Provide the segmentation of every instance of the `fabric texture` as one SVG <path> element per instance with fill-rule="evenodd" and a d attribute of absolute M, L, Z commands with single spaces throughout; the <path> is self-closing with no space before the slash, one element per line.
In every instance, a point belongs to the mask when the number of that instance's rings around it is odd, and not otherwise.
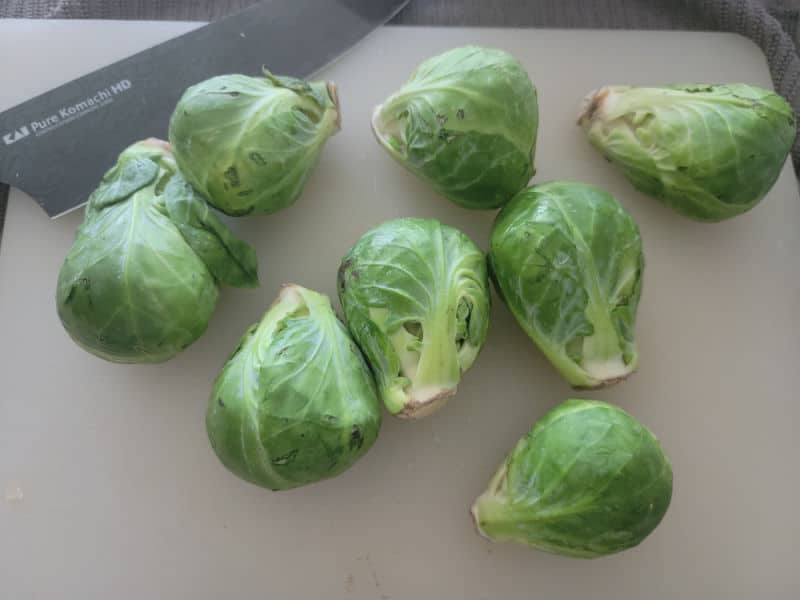
<path fill-rule="evenodd" d="M 727 31 L 744 35 L 759 45 L 766 55 L 775 89 L 789 101 L 796 112 L 800 114 L 800 0 L 411 0 L 410 5 L 394 19 L 393 23 L 421 25 L 516 26 L 578 28 L 669 29 Z M 258 0 L 0 0 L 0 17 L 29 18 L 51 18 L 213 20 L 255 3 Z M 800 172 L 800 140 L 796 140 L 792 155 L 796 172 Z M 4 186 L 0 185 L 0 236 L 5 209 Z"/>

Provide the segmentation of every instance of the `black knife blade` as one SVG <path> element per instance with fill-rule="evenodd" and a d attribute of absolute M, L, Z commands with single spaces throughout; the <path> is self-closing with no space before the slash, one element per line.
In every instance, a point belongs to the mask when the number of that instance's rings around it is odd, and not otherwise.
<path fill-rule="evenodd" d="M 0 180 L 31 195 L 52 218 L 82 205 L 105 171 L 112 166 L 118 154 L 131 143 L 150 136 L 165 138 L 170 114 L 186 87 L 218 74 L 231 73 L 259 74 L 263 64 L 276 73 L 304 78 L 328 64 L 378 26 L 389 20 L 407 4 L 408 0 L 273 0 L 261 3 L 102 68 L 0 113 Z"/>
<path fill-rule="evenodd" d="M 5 222 L 5 218 L 10 188 L 7 184 L 0 183 L 0 248 L 2 248 L 2 235 L 4 227 Z"/>

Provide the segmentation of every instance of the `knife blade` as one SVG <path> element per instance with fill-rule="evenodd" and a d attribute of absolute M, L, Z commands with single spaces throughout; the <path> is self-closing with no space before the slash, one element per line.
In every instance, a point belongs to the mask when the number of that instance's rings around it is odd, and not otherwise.
<path fill-rule="evenodd" d="M 261 3 L 99 69 L 0 113 L 0 181 L 26 192 L 34 198 L 50 217 L 57 217 L 81 206 L 119 153 L 130 144 L 145 137 L 166 137 L 169 117 L 186 87 L 215 75 L 230 73 L 259 74 L 263 65 L 278 74 L 306 78 L 333 61 L 377 27 L 392 19 L 409 0 L 272 0 Z"/>
<path fill-rule="evenodd" d="M 10 192 L 10 187 L 6 184 L 0 182 L 0 248 L 2 248 L 2 235 L 4 227 L 7 207 L 8 199 Z"/>

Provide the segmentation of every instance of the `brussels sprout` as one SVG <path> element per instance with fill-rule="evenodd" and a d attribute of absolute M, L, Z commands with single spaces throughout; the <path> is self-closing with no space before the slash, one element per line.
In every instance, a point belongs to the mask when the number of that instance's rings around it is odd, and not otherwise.
<path fill-rule="evenodd" d="M 491 234 L 489 257 L 490 273 L 500 294 L 521 326 L 569 383 L 576 387 L 589 388 L 612 384 L 625 378 L 638 367 L 638 355 L 634 339 L 634 324 L 641 291 L 644 262 L 639 231 L 633 219 L 613 197 L 598 188 L 580 183 L 552 182 L 533 186 L 519 193 L 497 216 Z"/>
<path fill-rule="evenodd" d="M 404 86 L 374 110 L 372 125 L 377 139 L 396 160 L 458 205 L 475 209 L 488 209 L 502 206 L 532 178 L 538 120 L 537 93 L 523 66 L 509 54 L 500 50 L 469 46 L 454 49 L 429 59 L 418 66 Z"/>
<path fill-rule="evenodd" d="M 335 86 L 331 83 L 317 82 L 310 83 L 289 77 L 276 76 L 265 70 L 262 78 L 233 75 L 218 76 L 188 88 L 177 105 L 170 121 L 169 135 L 178 165 L 189 183 L 207 198 L 212 205 L 230 215 L 238 216 L 254 213 L 272 213 L 291 205 L 300 194 L 328 138 L 339 130 L 339 109 Z"/>
<path fill-rule="evenodd" d="M 603 402 L 573 399 L 560 404 L 535 423 L 529 432 L 519 440 L 491 480 L 487 489 L 472 505 L 472 514 L 479 533 L 493 541 L 511 541 L 531 546 L 543 551 L 575 557 L 592 558 L 618 552 L 638 545 L 657 527 L 668 509 L 672 492 L 672 471 L 670 463 L 654 435 L 639 422 L 622 410 Z"/>
<path fill-rule="evenodd" d="M 408 418 L 421 418 L 437 410 L 455 393 L 461 374 L 470 368 L 484 343 L 488 327 L 490 295 L 484 254 L 468 237 L 459 231 L 432 219 L 403 218 L 386 222 L 367 232 L 345 256 L 339 270 L 339 295 L 350 331 L 364 353 L 376 377 L 380 396 L 391 413 Z"/>
<path fill-rule="evenodd" d="M 738 215 L 754 207 L 773 186 L 792 146 L 796 132 L 794 112 L 784 99 L 773 92 L 744 84 L 716 85 L 691 84 L 659 87 L 607 86 L 589 95 L 579 121 L 592 144 L 612 162 L 619 165 L 627 179 L 640 191 L 660 200 L 680 213 L 701 221 L 718 221 Z"/>
<path fill-rule="evenodd" d="M 380 406 L 371 374 L 356 345 L 334 313 L 327 297 L 296 285 L 286 285 L 261 321 L 246 332 L 215 381 L 206 416 L 207 432 L 214 451 L 228 469 L 243 479 L 273 490 L 284 490 L 336 476 L 346 470 L 372 446 L 378 434 L 381 421 Z"/>
<path fill-rule="evenodd" d="M 72 339 L 86 350 L 109 361 L 148 363 L 165 361 L 184 349 L 204 332 L 216 304 L 219 283 L 240 287 L 254 287 L 258 283 L 255 251 L 250 246 L 234 237 L 230 230 L 211 212 L 207 204 L 178 173 L 168 145 L 160 140 L 150 139 L 135 144 L 124 151 L 89 199 L 84 220 L 60 270 L 57 287 L 57 310 L 62 323 Z"/>

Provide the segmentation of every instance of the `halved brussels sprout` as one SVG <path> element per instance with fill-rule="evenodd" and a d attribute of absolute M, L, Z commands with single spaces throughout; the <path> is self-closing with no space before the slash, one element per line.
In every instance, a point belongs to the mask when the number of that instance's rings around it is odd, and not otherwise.
<path fill-rule="evenodd" d="M 489 317 L 490 295 L 484 254 L 464 233 L 431 219 L 405 218 L 386 222 L 364 234 L 343 259 L 339 272 L 339 294 L 349 329 L 364 353 L 377 379 L 379 393 L 390 412 L 402 417 L 421 418 L 437 410 L 454 394 L 461 376 L 474 362 L 486 338 Z"/>
<path fill-rule="evenodd" d="M 249 245 L 235 237 L 179 174 L 167 142 L 150 139 L 135 144 L 125 150 L 88 200 L 85 217 L 59 273 L 57 288 L 57 310 L 62 323 L 73 340 L 86 350 L 109 361 L 152 363 L 168 360 L 193 342 L 205 331 L 217 300 L 219 284 L 251 288 L 258 284 L 256 254 Z"/>
<path fill-rule="evenodd" d="M 420 64 L 402 88 L 374 110 L 372 125 L 377 139 L 396 160 L 454 202 L 466 208 L 489 209 L 501 206 L 528 183 L 534 173 L 533 167 L 538 121 L 537 93 L 523 66 L 512 56 L 501 50 L 471 46 L 454 49 L 429 59 Z"/>
<path fill-rule="evenodd" d="M 500 294 L 521 326 L 569 383 L 576 387 L 591 388 L 612 384 L 626 378 L 638 366 L 638 354 L 634 339 L 635 318 L 641 291 L 644 261 L 639 230 L 633 219 L 611 195 L 591 185 L 566 182 L 551 182 L 522 190 L 497 216 L 491 234 L 489 257 L 490 273 Z"/>
<path fill-rule="evenodd" d="M 335 87 L 332 83 L 318 82 L 309 83 L 295 78 L 276 76 L 265 70 L 260 78 L 234 74 L 215 77 L 187 89 L 178 103 L 170 121 L 169 134 L 177 162 L 186 179 L 219 210 L 235 216 L 257 213 L 271 213 L 291 205 L 300 194 L 328 138 L 339 129 L 339 105 Z"/>
<path fill-rule="evenodd" d="M 640 544 L 660 523 L 670 505 L 672 490 L 672 471 L 670 462 L 654 435 L 640 423 L 621 409 L 602 402 L 572 399 L 558 405 L 537 422 L 508 455 L 490 482 L 488 488 L 473 504 L 472 516 L 480 534 L 494 541 L 512 541 L 544 551 L 573 557 L 590 558 L 616 553 Z"/>
<path fill-rule="evenodd" d="M 358 348 L 334 313 L 327 297 L 296 285 L 286 285 L 260 322 L 248 329 L 216 379 L 209 402 L 206 418 L 208 436 L 215 453 L 227 468 L 242 479 L 273 490 L 284 490 L 336 476 L 346 470 L 365 454 L 377 438 L 381 422 L 380 406 L 371 374 Z"/>
<path fill-rule="evenodd" d="M 691 84 L 660 87 L 606 86 L 589 95 L 579 120 L 591 143 L 611 161 L 621 167 L 626 178 L 640 191 L 656 198 L 683 214 L 701 221 L 718 221 L 738 215 L 754 207 L 769 191 L 779 175 L 796 135 L 795 115 L 788 103 L 776 93 L 750 85 L 740 84 L 716 85 Z"/>

